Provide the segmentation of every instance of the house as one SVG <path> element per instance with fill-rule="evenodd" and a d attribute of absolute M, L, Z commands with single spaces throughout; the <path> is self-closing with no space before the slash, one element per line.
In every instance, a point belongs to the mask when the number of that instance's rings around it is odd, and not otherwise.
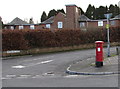
<path fill-rule="evenodd" d="M 83 15 L 80 17 L 79 23 L 80 21 L 80 28 L 86 30 L 87 29 L 91 29 L 102 28 L 106 28 L 107 20 L 107 19 L 96 20 L 92 20 Z M 109 22 L 110 20 L 110 27 L 120 27 L 120 15 L 119 15 L 115 17 L 110 19 Z"/>
<path fill-rule="evenodd" d="M 54 16 L 53 16 L 42 22 L 38 24 L 30 24 L 24 21 L 17 17 L 14 20 L 9 23 L 5 25 L 5 29 L 49 29 L 51 30 L 60 29 L 58 30 L 63 29 L 77 29 L 86 30 L 91 29 L 91 30 L 93 29 L 106 28 L 107 20 L 107 19 L 94 20 L 90 19 L 84 15 L 81 15 L 81 11 L 79 7 L 78 7 L 74 4 L 68 4 L 70 5 L 66 5 L 66 14 L 64 14 L 60 12 Z M 115 16 L 116 17 L 110 19 L 110 27 L 120 27 L 119 25 L 120 23 L 120 15 L 119 15 Z"/>
<path fill-rule="evenodd" d="M 17 17 L 9 23 L 4 25 L 4 29 L 13 29 L 11 30 L 17 29 L 21 30 L 22 29 L 39 29 L 39 25 L 37 24 L 30 24 L 25 21 L 21 20 L 21 19 Z"/>
<path fill-rule="evenodd" d="M 40 28 L 47 28 L 52 30 L 57 29 L 79 29 L 79 24 L 78 19 L 80 15 L 80 11 L 76 5 L 72 4 L 70 5 L 66 5 L 66 14 L 64 14 L 60 12 L 55 16 L 53 16 L 41 23 L 40 24 Z"/>
<path fill-rule="evenodd" d="M 81 12 L 79 8 L 74 4 L 69 4 L 71 5 L 66 5 L 66 14 L 64 14 L 60 12 L 55 16 L 52 17 L 41 23 L 40 26 L 44 28 L 48 28 L 52 30 L 57 29 L 63 29 L 61 28 L 66 29 L 79 29 L 83 30 L 92 29 L 106 28 L 107 20 L 108 19 L 93 20 L 90 19 L 84 15 L 81 15 Z M 120 15 L 119 15 L 115 17 L 110 19 L 110 27 L 119 27 L 120 21 Z"/>

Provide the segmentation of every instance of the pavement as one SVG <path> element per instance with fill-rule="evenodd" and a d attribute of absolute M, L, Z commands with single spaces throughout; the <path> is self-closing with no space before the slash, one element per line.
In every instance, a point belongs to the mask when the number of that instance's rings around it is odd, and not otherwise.
<path fill-rule="evenodd" d="M 104 58 L 103 65 L 102 67 L 96 67 L 95 64 L 95 57 L 93 58 L 89 58 L 86 60 L 79 61 L 74 63 L 70 65 L 69 66 L 66 71 L 66 73 L 73 75 L 105 75 L 116 74 L 120 74 L 120 72 L 118 72 L 118 59 L 120 59 L 120 56 L 112 56 L 114 57 L 110 57 Z"/>

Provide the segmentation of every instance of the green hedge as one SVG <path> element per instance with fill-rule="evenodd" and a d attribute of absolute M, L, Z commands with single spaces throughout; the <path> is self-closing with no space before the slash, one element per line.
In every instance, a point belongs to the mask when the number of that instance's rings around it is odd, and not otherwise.
<path fill-rule="evenodd" d="M 107 30 L 105 29 L 99 29 L 86 31 L 76 30 L 70 30 L 62 29 L 60 30 L 55 30 L 54 32 L 49 30 L 27 30 L 29 31 L 21 30 L 3 30 L 3 34 L 2 32 L 3 37 L 1 38 L 3 38 L 2 42 L 3 50 L 20 50 L 34 48 L 41 48 L 56 47 L 71 46 L 78 45 L 82 44 L 93 43 L 98 40 L 103 40 L 101 41 L 107 42 Z M 111 28 L 110 31 L 110 41 L 113 42 L 120 42 L 120 28 Z"/>

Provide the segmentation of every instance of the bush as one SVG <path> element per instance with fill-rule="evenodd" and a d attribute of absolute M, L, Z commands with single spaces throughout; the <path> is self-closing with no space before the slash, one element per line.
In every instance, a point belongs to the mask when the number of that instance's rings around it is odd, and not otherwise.
<path fill-rule="evenodd" d="M 10 31 L 12 30 L 3 30 L 2 35 L 2 47 L 3 51 L 10 50 L 19 50 L 28 49 L 28 45 L 26 44 L 28 44 L 27 40 L 24 39 L 24 33 L 22 31 L 16 30 Z"/>
<path fill-rule="evenodd" d="M 71 46 L 83 44 L 94 43 L 96 41 L 101 40 L 105 42 L 107 42 L 107 30 L 105 29 L 100 29 L 84 31 L 80 30 L 65 30 L 67 29 L 56 30 L 53 32 L 47 29 L 43 29 L 45 30 L 26 30 L 28 31 L 22 30 L 3 30 L 3 34 L 2 32 L 3 38 L 2 42 L 3 48 L 3 50 L 21 50 L 31 48 L 39 48 L 56 47 Z M 120 42 L 120 28 L 111 28 L 110 31 L 110 41 L 113 42 Z"/>

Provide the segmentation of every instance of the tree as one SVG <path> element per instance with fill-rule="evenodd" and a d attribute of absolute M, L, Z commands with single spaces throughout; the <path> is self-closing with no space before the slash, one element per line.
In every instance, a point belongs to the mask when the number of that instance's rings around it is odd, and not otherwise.
<path fill-rule="evenodd" d="M 106 14 L 108 11 L 107 5 L 106 7 L 102 6 L 100 6 L 100 7 L 95 9 L 94 13 L 94 17 L 92 18 L 97 19 L 105 19 L 104 14 Z"/>
<path fill-rule="evenodd" d="M 59 9 L 58 8 L 57 13 L 61 12 L 61 13 L 65 14 L 65 13 L 64 9 Z"/>
<path fill-rule="evenodd" d="M 85 14 L 85 13 L 82 9 L 81 7 L 78 7 L 81 13 L 81 15 Z"/>
<path fill-rule="evenodd" d="M 30 24 L 34 24 L 33 18 L 30 18 L 29 23 Z"/>
<path fill-rule="evenodd" d="M 109 11 L 107 12 L 112 13 L 112 17 L 116 16 L 114 15 L 114 11 L 115 9 L 113 4 L 112 3 L 109 7 Z"/>
<path fill-rule="evenodd" d="M 4 29 L 4 23 L 2 21 L 2 29 Z"/>
<path fill-rule="evenodd" d="M 47 19 L 47 15 L 46 14 L 44 10 L 41 16 L 41 22 L 45 21 Z"/>
<path fill-rule="evenodd" d="M 105 15 L 107 13 L 106 8 L 107 7 L 101 6 L 99 8 L 99 16 L 98 14 L 99 18 L 97 19 L 105 19 L 104 13 Z"/>
<path fill-rule="evenodd" d="M 85 14 L 88 18 L 93 19 L 94 16 L 92 15 L 94 15 L 95 7 L 90 4 L 89 5 L 87 9 Z"/>
<path fill-rule="evenodd" d="M 58 12 L 54 9 L 52 10 L 50 10 L 48 14 L 48 18 L 49 18 L 56 15 L 57 13 Z"/>
<path fill-rule="evenodd" d="M 120 11 L 120 9 L 116 4 L 115 7 L 114 14 L 115 16 L 120 14 L 119 9 Z"/>

